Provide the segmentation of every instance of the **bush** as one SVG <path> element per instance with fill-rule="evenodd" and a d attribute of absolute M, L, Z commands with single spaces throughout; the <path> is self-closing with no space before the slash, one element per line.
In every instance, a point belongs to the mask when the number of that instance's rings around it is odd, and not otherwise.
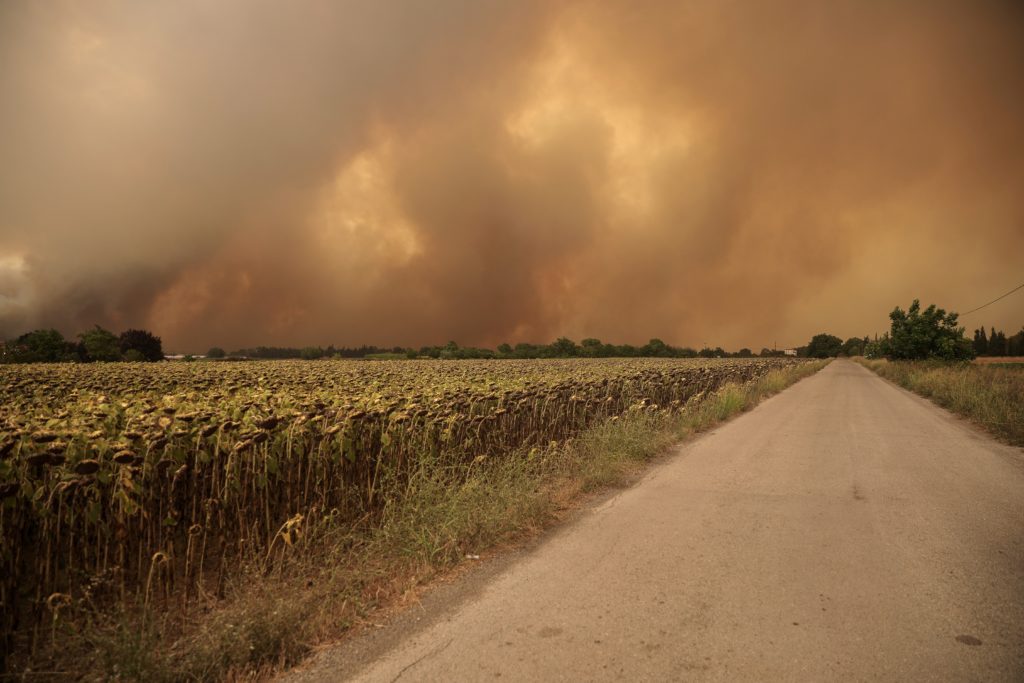
<path fill-rule="evenodd" d="M 307 360 L 316 360 L 324 357 L 324 350 L 319 347 L 313 347 L 311 346 L 302 348 L 300 352 L 300 358 Z"/>
<path fill-rule="evenodd" d="M 971 360 L 976 356 L 972 341 L 964 336 L 964 328 L 957 326 L 958 314 L 951 312 L 947 314 L 943 309 L 939 309 L 933 304 L 922 312 L 919 300 L 915 299 L 906 312 L 897 307 L 889 314 L 892 322 L 890 335 L 887 341 L 887 356 L 893 359 L 908 360 L 936 359 L 949 361 L 958 360 Z"/>
<path fill-rule="evenodd" d="M 122 357 L 119 338 L 109 331 L 97 325 L 93 329 L 79 335 L 87 360 L 92 361 L 119 361 Z"/>
<path fill-rule="evenodd" d="M 40 329 L 22 335 L 4 346 L 3 362 L 14 363 L 49 362 L 56 362 L 74 359 L 74 345 L 68 343 L 56 329 Z"/>
<path fill-rule="evenodd" d="M 814 336 L 807 346 L 805 355 L 808 357 L 819 358 L 837 357 L 843 348 L 843 342 L 840 338 L 833 335 L 823 333 Z"/>
<path fill-rule="evenodd" d="M 843 343 L 841 353 L 849 357 L 860 356 L 864 355 L 866 345 L 868 344 L 867 338 L 850 337 L 847 341 Z"/>
<path fill-rule="evenodd" d="M 125 360 L 141 360 L 153 362 L 163 360 L 164 356 L 161 339 L 146 330 L 130 329 L 122 333 L 119 338 L 119 348 Z M 128 355 L 134 350 L 131 359 Z"/>

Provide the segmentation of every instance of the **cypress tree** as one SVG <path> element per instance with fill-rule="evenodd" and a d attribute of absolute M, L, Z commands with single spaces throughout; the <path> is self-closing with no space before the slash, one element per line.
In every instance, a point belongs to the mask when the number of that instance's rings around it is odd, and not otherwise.
<path fill-rule="evenodd" d="M 974 333 L 974 339 L 973 343 L 976 354 L 980 356 L 988 354 L 988 339 L 987 339 L 984 327 L 982 325 L 981 329 L 976 329 Z"/>

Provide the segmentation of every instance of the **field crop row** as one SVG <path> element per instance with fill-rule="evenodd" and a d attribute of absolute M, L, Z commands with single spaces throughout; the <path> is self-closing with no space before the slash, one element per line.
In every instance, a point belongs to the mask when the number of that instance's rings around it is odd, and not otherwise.
<path fill-rule="evenodd" d="M 633 410 L 677 410 L 727 382 L 744 383 L 788 362 L 781 360 L 592 360 L 535 361 L 285 362 L 0 366 L 0 589 L 7 649 L 29 646 L 44 618 L 55 618 L 72 600 L 96 603 L 183 600 L 199 592 L 218 593 L 228 570 L 237 562 L 261 562 L 267 569 L 317 536 L 318 527 L 370 518 L 416 467 L 449 472 L 453 483 L 480 459 L 530 455 L 570 438 L 589 426 Z"/>

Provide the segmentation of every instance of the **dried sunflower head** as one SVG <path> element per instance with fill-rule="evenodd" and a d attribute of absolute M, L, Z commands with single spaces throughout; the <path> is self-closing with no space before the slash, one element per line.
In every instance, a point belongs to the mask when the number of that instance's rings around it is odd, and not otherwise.
<path fill-rule="evenodd" d="M 125 465 L 133 463 L 137 456 L 132 450 L 122 450 L 115 454 L 112 459 L 115 463 Z"/>
<path fill-rule="evenodd" d="M 86 475 L 93 474 L 100 469 L 100 464 L 98 461 L 91 459 L 87 459 L 78 462 L 73 469 L 74 472 L 80 475 Z"/>

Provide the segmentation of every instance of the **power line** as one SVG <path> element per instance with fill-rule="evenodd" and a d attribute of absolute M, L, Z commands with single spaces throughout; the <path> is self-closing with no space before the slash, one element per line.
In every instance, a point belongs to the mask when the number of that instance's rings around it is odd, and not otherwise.
<path fill-rule="evenodd" d="M 985 304 L 960 315 L 961 318 L 984 308 L 1006 297 L 1023 288 L 1024 288 L 1024 282 L 1008 292 Z"/>

